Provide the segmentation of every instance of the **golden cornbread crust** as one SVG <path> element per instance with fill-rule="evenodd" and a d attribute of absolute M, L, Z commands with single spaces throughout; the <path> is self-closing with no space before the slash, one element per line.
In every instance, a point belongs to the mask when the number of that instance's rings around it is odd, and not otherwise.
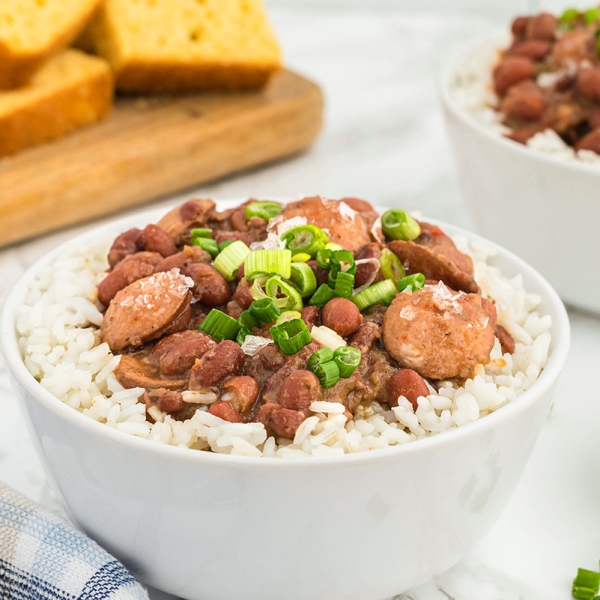
<path fill-rule="evenodd" d="M 43 26 L 51 30 L 51 35 L 40 44 L 34 39 L 30 48 L 17 48 L 14 44 L 0 36 L 0 90 L 12 89 L 20 87 L 26 84 L 38 69 L 40 69 L 51 56 L 72 42 L 85 26 L 102 0 L 81 0 L 73 6 L 63 8 L 69 12 L 71 19 L 60 28 L 56 27 L 53 32 L 53 23 L 44 19 Z M 9 2 L 7 7 L 2 6 L 3 10 L 10 15 L 11 7 Z M 55 3 L 60 6 L 60 0 Z"/>
<path fill-rule="evenodd" d="M 28 147 L 59 137 L 81 126 L 98 121 L 108 115 L 111 108 L 113 92 L 113 77 L 109 65 L 101 59 L 89 56 L 74 50 L 68 50 L 50 59 L 31 80 L 29 84 L 22 89 L 0 93 L 0 156 L 6 156 Z M 69 76 L 63 76 L 68 71 Z"/>

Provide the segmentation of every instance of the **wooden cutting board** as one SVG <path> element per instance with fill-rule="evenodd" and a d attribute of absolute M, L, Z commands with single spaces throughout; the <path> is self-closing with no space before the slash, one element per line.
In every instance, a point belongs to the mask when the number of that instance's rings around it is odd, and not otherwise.
<path fill-rule="evenodd" d="M 113 113 L 107 120 L 55 141 L 0 160 L 0 247 L 41 233 L 96 217 L 299 152 L 315 139 L 322 125 L 323 97 L 318 85 L 292 72 L 283 70 L 262 92 L 228 94 L 208 93 L 146 98 L 118 98 Z"/>

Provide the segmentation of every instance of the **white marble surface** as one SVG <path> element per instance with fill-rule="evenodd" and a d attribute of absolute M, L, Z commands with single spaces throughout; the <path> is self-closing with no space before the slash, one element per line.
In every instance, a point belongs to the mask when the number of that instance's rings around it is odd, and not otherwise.
<path fill-rule="evenodd" d="M 323 87 L 327 100 L 326 124 L 322 136 L 311 150 L 292 160 L 231 178 L 192 192 L 222 198 L 253 195 L 282 196 L 313 192 L 332 197 L 360 195 L 378 204 L 401 205 L 466 227 L 472 225 L 459 193 L 437 99 L 436 74 L 449 53 L 473 36 L 498 25 L 481 17 L 421 16 L 390 12 L 281 8 L 273 10 L 273 20 L 285 45 L 288 65 L 314 77 Z M 553 600 L 570 598 L 570 583 L 578 566 L 595 568 L 600 557 L 600 452 L 597 433 L 600 422 L 600 393 L 594 379 L 600 360 L 600 318 L 571 311 L 573 338 L 571 354 L 556 393 L 555 406 L 521 482 L 505 513 L 487 536 L 458 566 L 429 583 L 400 597 L 404 600 Z M 49 493 L 42 469 L 27 435 L 0 356 L 0 479 L 50 508 L 59 509 L 57 502 Z M 0 252 L 0 302 L 10 286 L 30 264 L 56 244 L 95 224 L 90 224 L 53 234 Z M 154 600 L 166 600 L 167 596 L 155 591 Z"/>

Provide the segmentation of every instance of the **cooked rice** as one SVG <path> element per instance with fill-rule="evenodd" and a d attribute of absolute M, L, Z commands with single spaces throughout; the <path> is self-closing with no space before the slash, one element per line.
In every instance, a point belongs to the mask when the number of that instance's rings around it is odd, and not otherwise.
<path fill-rule="evenodd" d="M 457 236 L 455 242 L 460 250 L 471 255 L 474 261 L 476 278 L 484 293 L 497 301 L 498 321 L 513 335 L 516 342 L 515 354 L 503 354 L 497 339 L 488 366 L 478 365 L 473 377 L 460 386 L 454 381 L 442 382 L 439 390 L 419 399 L 417 411 L 404 397 L 399 398 L 399 407 L 387 409 L 377 403 L 359 409 L 353 421 L 347 422 L 342 404 L 316 401 L 310 406 L 313 413 L 299 428 L 293 440 L 268 438 L 261 423 L 229 423 L 207 412 L 208 406 L 200 402 L 195 416 L 182 423 L 155 408 L 152 413 L 153 423 L 146 421 L 146 405 L 140 401 L 144 389 L 124 389 L 113 373 L 120 356 L 114 356 L 106 343 L 101 343 L 98 328 L 103 318 L 97 298 L 97 285 L 107 269 L 105 244 L 84 248 L 68 248 L 48 268 L 42 269 L 31 284 L 17 322 L 20 346 L 27 368 L 46 390 L 86 416 L 123 432 L 159 443 L 234 455 L 280 457 L 323 456 L 366 451 L 409 442 L 461 426 L 485 416 L 512 401 L 534 383 L 547 361 L 550 341 L 551 318 L 538 313 L 539 297 L 526 292 L 520 275 L 509 279 L 486 261 L 496 253 L 486 245 Z"/>
<path fill-rule="evenodd" d="M 511 129 L 503 125 L 504 113 L 494 108 L 499 105 L 499 99 L 493 89 L 492 72 L 498 60 L 500 51 L 511 44 L 511 34 L 507 31 L 504 35 L 496 37 L 477 47 L 460 65 L 455 71 L 449 84 L 451 97 L 459 108 L 463 110 L 482 125 L 500 136 L 511 132 Z M 591 150 L 576 151 L 570 146 L 552 129 L 547 129 L 531 137 L 526 144 L 531 149 L 542 154 L 550 155 L 560 160 L 600 166 L 600 156 Z M 549 86 L 558 74 L 541 73 L 536 82 L 543 87 Z"/>

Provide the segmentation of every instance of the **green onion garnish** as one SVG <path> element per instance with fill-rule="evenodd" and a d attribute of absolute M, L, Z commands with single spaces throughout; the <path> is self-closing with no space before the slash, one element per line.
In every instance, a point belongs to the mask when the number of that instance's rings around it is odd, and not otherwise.
<path fill-rule="evenodd" d="M 423 288 L 425 282 L 425 278 L 424 274 L 420 273 L 415 274 L 404 277 L 397 282 L 397 287 L 400 292 L 407 290 L 412 292 Z"/>
<path fill-rule="evenodd" d="M 249 253 L 246 257 L 244 263 L 244 271 L 247 278 L 252 279 L 258 275 L 268 274 L 279 275 L 285 279 L 289 279 L 291 274 L 291 251 L 286 248 L 281 250 L 257 250 Z"/>
<path fill-rule="evenodd" d="M 577 573 L 577 575 L 573 582 L 572 591 L 573 597 L 582 600 L 593 600 L 600 588 L 600 573 L 580 568 Z"/>
<path fill-rule="evenodd" d="M 385 279 L 389 279 L 397 283 L 407 274 L 399 258 L 392 252 L 388 248 L 384 248 L 381 253 L 380 262 L 381 273 Z"/>
<path fill-rule="evenodd" d="M 333 252 L 331 249 L 324 249 L 318 251 L 316 255 L 316 260 L 318 265 L 322 268 L 329 269 L 330 265 L 330 262 Z"/>
<path fill-rule="evenodd" d="M 241 346 L 244 342 L 247 336 L 251 334 L 251 330 L 245 327 L 241 327 L 236 337 L 236 342 Z"/>
<path fill-rule="evenodd" d="M 412 241 L 420 235 L 421 230 L 419 225 L 415 219 L 404 210 L 394 209 L 385 212 L 381 218 L 382 228 L 385 235 L 390 239 L 397 240 Z"/>
<path fill-rule="evenodd" d="M 251 252 L 247 245 L 243 241 L 238 240 L 227 246 L 215 259 L 213 265 L 216 270 L 228 281 L 232 281 L 236 278 L 239 267 L 244 263 L 245 259 Z"/>
<path fill-rule="evenodd" d="M 595 35 L 595 43 L 596 53 L 599 58 L 600 56 L 600 28 L 596 30 Z"/>
<path fill-rule="evenodd" d="M 398 291 L 394 282 L 388 279 L 374 284 L 351 298 L 361 311 L 371 306 L 378 304 L 389 304 L 394 298 Z"/>
<path fill-rule="evenodd" d="M 297 262 L 305 263 L 311 260 L 311 256 L 309 254 L 303 253 L 297 253 L 292 256 L 292 263 Z"/>
<path fill-rule="evenodd" d="M 348 250 L 334 250 L 329 261 L 330 270 L 336 273 L 341 271 L 352 274 L 356 274 L 356 266 L 353 254 Z"/>
<path fill-rule="evenodd" d="M 216 309 L 212 309 L 199 326 L 199 330 L 209 335 L 219 342 L 225 340 L 234 340 L 240 331 L 240 325 L 237 320 Z"/>
<path fill-rule="evenodd" d="M 586 25 L 590 25 L 600 19 L 600 7 L 595 7 L 587 10 L 583 13 L 584 21 Z"/>
<path fill-rule="evenodd" d="M 309 305 L 322 307 L 330 300 L 335 297 L 335 293 L 333 289 L 326 284 L 321 284 L 315 293 L 314 293 L 309 302 Z"/>
<path fill-rule="evenodd" d="M 237 240 L 225 240 L 225 241 L 218 243 L 218 247 L 220 253 L 221 252 L 227 247 L 235 242 Z"/>
<path fill-rule="evenodd" d="M 190 232 L 192 239 L 195 238 L 210 238 L 212 234 L 212 230 L 208 228 L 193 228 Z"/>
<path fill-rule="evenodd" d="M 354 287 L 355 280 L 355 276 L 349 273 L 345 272 L 339 272 L 335 281 L 335 286 L 334 291 L 336 296 L 342 298 L 351 299 Z"/>
<path fill-rule="evenodd" d="M 274 276 L 267 280 L 265 287 L 265 290 L 268 297 L 273 299 L 274 303 L 283 310 L 302 310 L 304 306 L 301 295 L 290 283 L 283 281 L 280 277 Z"/>
<path fill-rule="evenodd" d="M 292 262 L 290 280 L 298 289 L 303 298 L 310 296 L 314 293 L 317 287 L 317 282 L 316 277 L 311 267 L 305 263 L 296 263 Z"/>
<path fill-rule="evenodd" d="M 268 222 L 272 218 L 278 215 L 283 209 L 281 205 L 275 202 L 265 201 L 256 201 L 246 205 L 246 219 L 248 220 L 255 216 L 259 217 Z"/>
<path fill-rule="evenodd" d="M 344 248 L 340 245 L 335 243 L 330 242 L 325 245 L 325 249 L 334 251 L 337 250 L 341 250 Z"/>
<path fill-rule="evenodd" d="M 360 350 L 350 346 L 342 346 L 337 348 L 333 354 L 333 359 L 338 366 L 341 378 L 347 378 L 352 375 L 360 363 L 362 356 Z"/>
<path fill-rule="evenodd" d="M 316 226 L 312 225 L 302 225 L 290 229 L 283 234 L 281 238 L 285 243 L 287 248 L 291 250 L 293 254 L 301 253 L 308 254 L 313 258 L 319 250 L 323 249 L 328 242 L 328 236 L 323 230 Z"/>
<path fill-rule="evenodd" d="M 328 388 L 336 384 L 340 378 L 340 373 L 338 365 L 334 361 L 330 361 L 319 364 L 313 371 L 320 381 L 323 388 Z"/>
<path fill-rule="evenodd" d="M 273 340 L 285 355 L 291 355 L 296 353 L 312 341 L 311 335 L 304 321 L 300 319 L 295 319 L 273 326 L 270 330 Z"/>
<path fill-rule="evenodd" d="M 566 8 L 561 15 L 558 20 L 562 23 L 568 22 L 574 20 L 579 16 L 579 12 L 578 9 L 574 8 Z"/>
<path fill-rule="evenodd" d="M 316 369 L 320 364 L 332 361 L 334 357 L 334 353 L 333 350 L 327 347 L 324 347 L 314 352 L 309 359 L 307 367 L 310 371 L 315 372 Z"/>
<path fill-rule="evenodd" d="M 219 252 L 218 248 L 217 243 L 214 239 L 203 237 L 192 237 L 192 245 L 201 247 L 204 250 L 210 254 L 213 259 L 217 256 Z"/>
<path fill-rule="evenodd" d="M 244 310 L 238 318 L 238 322 L 240 323 L 241 327 L 250 330 L 259 327 L 259 323 L 252 314 L 249 310 Z"/>
<path fill-rule="evenodd" d="M 257 323 L 267 325 L 275 322 L 282 312 L 275 304 L 274 300 L 271 298 L 265 298 L 260 300 L 256 300 L 252 302 L 248 310 Z"/>
<path fill-rule="evenodd" d="M 296 319 L 301 319 L 302 317 L 301 312 L 292 310 L 290 311 L 283 311 L 277 319 L 276 324 L 278 325 L 284 322 Z"/>

